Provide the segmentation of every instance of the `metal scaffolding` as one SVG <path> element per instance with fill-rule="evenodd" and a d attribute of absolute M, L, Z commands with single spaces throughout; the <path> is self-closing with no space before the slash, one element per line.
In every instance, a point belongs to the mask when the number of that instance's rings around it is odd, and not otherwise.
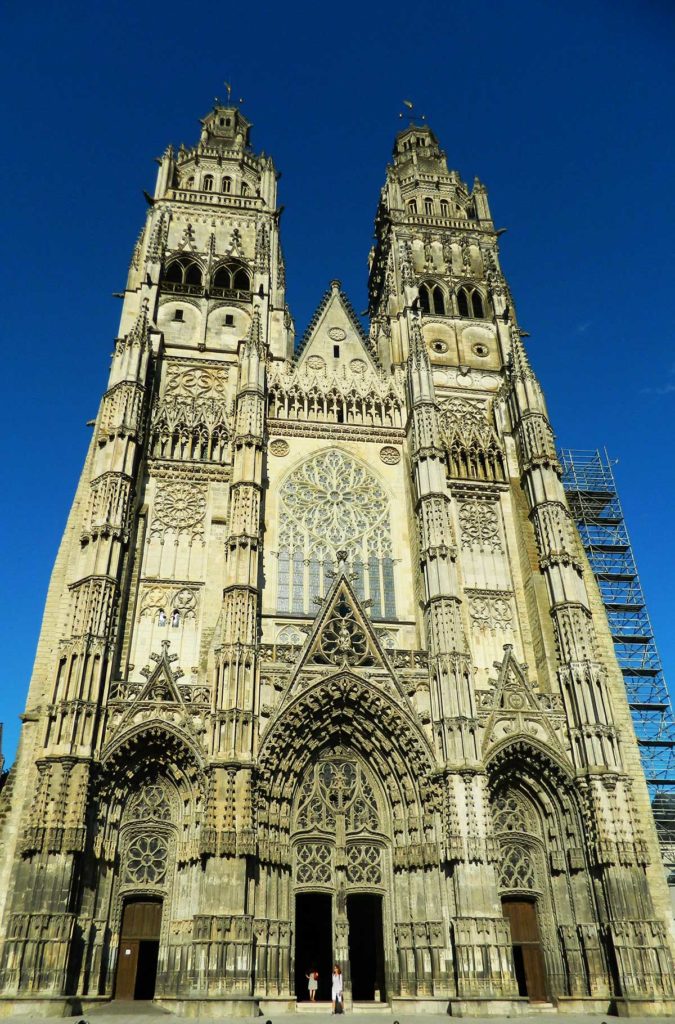
<path fill-rule="evenodd" d="M 675 843 L 675 718 L 621 506 L 610 460 L 606 451 L 560 449 L 565 491 L 603 600 L 618 662 L 621 667 L 663 850 Z"/>

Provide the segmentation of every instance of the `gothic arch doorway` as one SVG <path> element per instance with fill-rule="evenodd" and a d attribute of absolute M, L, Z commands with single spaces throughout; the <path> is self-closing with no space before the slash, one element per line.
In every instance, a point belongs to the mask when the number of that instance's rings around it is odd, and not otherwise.
<path fill-rule="evenodd" d="M 154 997 L 159 950 L 162 910 L 163 900 L 159 898 L 140 897 L 126 899 L 123 906 L 119 951 L 115 983 L 115 1000 L 150 1000 Z"/>
<path fill-rule="evenodd" d="M 536 904 L 536 900 L 513 897 L 502 897 L 502 907 L 504 915 L 510 922 L 514 967 L 519 995 L 526 997 L 532 1002 L 546 1001 L 548 997 L 546 976 Z"/>
<path fill-rule="evenodd" d="M 295 794 L 292 817 L 293 883 L 295 895 L 295 967 L 296 995 L 299 1000 L 307 996 L 307 975 L 313 968 L 319 972 L 318 999 L 330 999 L 330 976 L 332 963 L 339 963 L 344 971 L 345 997 L 368 1002 L 385 1000 L 384 915 L 391 861 L 389 814 L 382 791 L 370 772 L 351 751 L 338 748 L 324 753 L 306 769 Z M 313 954 L 309 939 L 313 932 L 315 939 Z"/>

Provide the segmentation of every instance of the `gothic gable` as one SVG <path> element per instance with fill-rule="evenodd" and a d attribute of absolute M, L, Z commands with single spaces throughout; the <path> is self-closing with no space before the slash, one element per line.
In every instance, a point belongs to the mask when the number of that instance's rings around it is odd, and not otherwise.
<path fill-rule="evenodd" d="M 339 282 L 333 281 L 318 307 L 298 349 L 296 363 L 299 368 L 332 372 L 344 371 L 358 376 L 369 371 L 379 372 L 379 366 L 365 334 L 347 297 L 341 292 Z"/>
<path fill-rule="evenodd" d="M 511 741 L 518 736 L 534 739 L 567 762 L 568 758 L 564 748 L 563 732 L 564 714 L 555 695 L 537 693 L 527 678 L 523 667 L 515 659 L 511 645 L 505 645 L 505 654 L 501 663 L 494 663 L 499 672 L 493 690 L 481 695 L 480 705 L 485 726 L 483 738 L 483 756 L 505 741 Z"/>
<path fill-rule="evenodd" d="M 162 644 L 162 653 L 150 655 L 153 664 L 140 671 L 147 679 L 130 701 L 127 708 L 110 715 L 107 734 L 114 736 L 116 744 L 124 734 L 138 726 L 153 722 L 168 724 L 181 730 L 194 741 L 204 731 L 203 708 L 188 708 L 176 682 L 183 676 L 183 670 L 172 665 L 177 659 L 177 654 L 169 654 L 170 641 L 164 640 Z"/>
<path fill-rule="evenodd" d="M 325 677 L 341 670 L 366 674 L 390 690 L 392 685 L 399 695 L 403 695 L 403 690 L 399 687 L 388 659 L 365 610 L 364 604 L 356 597 L 347 574 L 345 562 L 339 561 L 340 567 L 299 657 L 291 678 L 288 695 L 294 690 L 299 677 L 310 675 Z M 344 552 L 338 552 L 338 557 Z"/>

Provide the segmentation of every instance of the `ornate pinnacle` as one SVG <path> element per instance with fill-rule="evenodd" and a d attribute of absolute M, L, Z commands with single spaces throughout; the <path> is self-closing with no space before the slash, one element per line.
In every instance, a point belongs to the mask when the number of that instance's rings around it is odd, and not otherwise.
<path fill-rule="evenodd" d="M 148 343 L 149 324 L 149 318 L 148 314 L 149 304 L 149 300 L 145 297 L 142 301 L 141 308 L 133 325 L 131 330 L 127 336 L 127 343 L 129 346 L 137 344 L 143 347 Z"/>

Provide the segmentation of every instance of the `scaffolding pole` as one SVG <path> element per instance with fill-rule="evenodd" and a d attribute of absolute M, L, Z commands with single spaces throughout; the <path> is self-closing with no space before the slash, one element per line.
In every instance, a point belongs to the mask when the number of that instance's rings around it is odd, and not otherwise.
<path fill-rule="evenodd" d="M 622 510 L 610 459 L 606 450 L 563 449 L 559 451 L 563 472 L 563 485 L 587 555 L 601 593 L 618 662 L 622 671 L 665 862 L 675 881 L 675 717 Z"/>

